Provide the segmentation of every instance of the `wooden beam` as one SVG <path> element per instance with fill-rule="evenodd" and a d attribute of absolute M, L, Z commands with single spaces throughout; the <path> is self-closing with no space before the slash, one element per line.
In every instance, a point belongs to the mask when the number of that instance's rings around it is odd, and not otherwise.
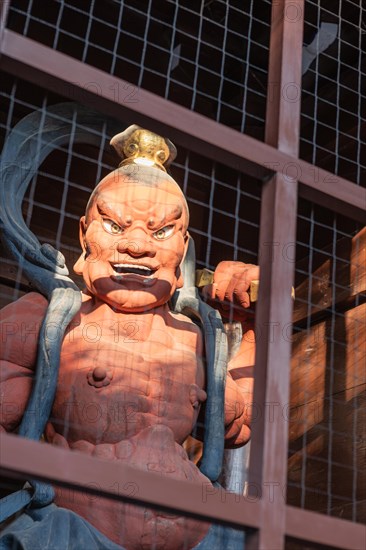
<path fill-rule="evenodd" d="M 286 515 L 286 535 L 302 541 L 307 541 L 339 549 L 364 550 L 366 546 L 366 527 L 363 525 L 340 519 L 290 506 L 287 506 Z"/>
<path fill-rule="evenodd" d="M 190 483 L 168 479 L 164 481 L 164 491 L 161 490 L 161 476 L 137 470 L 120 463 L 107 461 L 84 454 L 7 434 L 0 434 L 0 473 L 14 478 L 25 479 L 30 477 L 80 490 L 86 493 L 140 504 L 144 503 L 148 505 L 180 512 L 186 512 L 191 515 L 236 526 L 259 527 L 259 510 L 261 505 L 258 499 L 250 499 L 220 491 L 216 491 Z M 288 536 L 305 541 L 317 542 L 337 548 L 351 548 L 355 550 L 363 550 L 365 542 L 365 526 L 290 506 L 286 506 L 286 532 Z"/>
<path fill-rule="evenodd" d="M 283 327 L 291 324 L 292 314 L 291 289 L 294 277 L 294 265 L 284 259 L 282 252 L 288 243 L 296 241 L 297 193 L 297 181 L 281 173 L 278 173 L 263 186 L 262 196 L 259 245 L 260 251 L 261 280 L 256 315 L 256 331 L 257 337 L 254 400 L 255 408 L 259 413 L 253 425 L 249 474 L 251 483 L 255 487 L 259 485 L 262 490 L 261 526 L 259 531 L 250 537 L 249 548 L 264 550 L 283 549 L 285 542 L 286 501 L 283 492 L 287 478 L 288 426 L 281 413 L 289 400 L 291 343 L 281 335 Z M 266 142 L 296 159 L 298 153 L 300 124 L 300 97 L 294 102 L 289 101 L 283 91 L 290 82 L 298 94 L 301 87 L 301 61 L 304 6 L 303 0 L 298 0 L 290 3 L 298 15 L 294 18 L 289 17 L 285 0 L 272 3 L 272 11 L 266 125 Z"/>
<path fill-rule="evenodd" d="M 239 527 L 257 527 L 258 523 L 260 502 L 258 498 L 246 498 L 240 495 L 214 488 L 211 483 L 201 484 L 165 478 L 163 483 L 160 475 L 126 466 L 125 462 L 104 460 L 79 452 L 25 439 L 15 435 L 0 433 L 0 475 L 23 479 L 37 479 L 110 498 L 154 507 Z"/>
<path fill-rule="evenodd" d="M 123 80 L 63 54 L 12 31 L 6 29 L 1 47 L 0 68 L 69 98 L 91 106 L 121 121 L 125 125 L 135 123 L 148 126 L 190 150 L 194 150 L 207 157 L 262 180 L 267 179 L 275 172 L 280 172 L 291 181 L 301 180 L 300 194 L 306 198 L 348 216 L 363 222 L 365 216 L 366 198 L 366 190 L 326 171 L 318 168 L 290 154 L 216 122 L 190 110 L 133 85 Z M 297 88 L 291 80 L 283 84 L 282 95 L 287 101 L 286 94 L 295 93 Z M 271 87 L 269 97 L 273 99 L 280 83 L 276 77 L 270 80 Z M 286 101 L 289 105 L 296 102 Z"/>
<path fill-rule="evenodd" d="M 241 134 L 201 115 L 123 80 L 52 49 L 12 31 L 6 29 L 4 38 L 1 65 L 4 69 L 60 94 L 102 111 L 107 115 L 122 121 L 122 125 L 133 124 L 146 125 L 161 134 L 191 150 L 196 150 L 204 155 L 234 167 L 260 179 L 270 176 L 271 170 L 260 164 L 262 154 L 255 139 L 246 136 L 245 149 L 250 154 L 243 158 L 243 144 L 235 141 Z M 221 142 L 226 144 L 224 148 L 219 147 Z M 267 147 L 262 142 L 259 146 Z"/>
<path fill-rule="evenodd" d="M 10 0 L 2 0 L 0 3 L 0 56 L 1 54 L 1 45 L 3 40 L 5 28 L 6 28 L 6 23 L 9 9 L 10 5 Z"/>

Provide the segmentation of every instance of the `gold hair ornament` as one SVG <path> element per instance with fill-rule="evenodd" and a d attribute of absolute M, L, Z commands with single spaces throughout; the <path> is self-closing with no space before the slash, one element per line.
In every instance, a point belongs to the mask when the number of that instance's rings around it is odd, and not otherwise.
<path fill-rule="evenodd" d="M 122 132 L 116 135 L 111 139 L 110 143 L 122 160 L 119 166 L 124 166 L 130 164 L 153 166 L 166 172 L 169 165 L 176 157 L 177 151 L 173 143 L 168 139 L 160 136 L 148 130 L 142 128 L 136 125 L 132 125 Z"/>

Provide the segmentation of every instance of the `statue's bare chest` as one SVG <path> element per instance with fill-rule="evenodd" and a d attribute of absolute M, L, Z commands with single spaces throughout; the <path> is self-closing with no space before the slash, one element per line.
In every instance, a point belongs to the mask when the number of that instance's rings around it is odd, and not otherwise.
<path fill-rule="evenodd" d="M 147 386 L 168 379 L 172 382 L 181 383 L 191 383 L 196 381 L 199 360 L 193 346 L 188 343 L 175 338 L 175 333 L 169 327 L 153 328 L 146 340 L 139 340 L 139 328 L 133 321 L 124 323 L 124 327 L 118 327 L 119 323 L 108 320 L 97 323 L 93 322 L 81 323 L 66 335 L 62 349 L 59 383 L 68 385 L 87 386 L 96 389 L 118 386 L 119 390 L 123 387 L 148 395 L 152 391 Z"/>
<path fill-rule="evenodd" d="M 203 370 L 202 363 L 190 341 L 177 340 L 175 331 L 169 327 L 157 325 L 152 327 L 146 340 L 139 340 L 141 328 L 132 321 L 125 321 L 121 327 L 116 320 L 106 319 L 96 321 L 89 319 L 73 327 L 67 334 L 63 343 L 58 384 L 52 415 L 65 432 L 65 420 L 71 439 L 83 438 L 90 440 L 90 433 L 102 431 L 107 435 L 101 439 L 119 440 L 134 434 L 148 425 L 165 420 L 174 423 L 179 417 L 179 422 L 190 426 L 195 412 L 191 405 L 195 400 L 196 388 L 203 387 Z"/>

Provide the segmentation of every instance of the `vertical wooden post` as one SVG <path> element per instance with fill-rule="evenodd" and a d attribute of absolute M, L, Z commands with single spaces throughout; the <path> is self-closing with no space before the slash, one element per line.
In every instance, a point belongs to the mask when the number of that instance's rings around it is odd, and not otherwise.
<path fill-rule="evenodd" d="M 8 10 L 9 10 L 10 0 L 4 0 L 0 1 L 0 57 L 1 55 L 1 49 L 3 36 L 6 25 Z"/>
<path fill-rule="evenodd" d="M 288 435 L 287 406 L 289 402 L 289 391 L 291 346 L 286 329 L 292 322 L 292 309 L 291 288 L 294 276 L 294 248 L 296 237 L 297 197 L 297 180 L 299 176 L 296 163 L 292 162 L 285 168 L 284 173 L 277 173 L 264 185 L 262 195 L 260 233 L 260 255 L 261 279 L 256 317 L 257 351 L 254 399 L 254 420 L 248 491 L 254 496 L 260 494 L 262 502 L 260 528 L 257 533 L 248 537 L 247 548 L 265 550 L 284 549 L 285 526 Z M 299 148 L 300 104 L 304 0 L 273 0 L 272 11 L 265 141 L 281 151 L 297 157 Z M 274 170 L 285 167 L 271 166 Z"/>

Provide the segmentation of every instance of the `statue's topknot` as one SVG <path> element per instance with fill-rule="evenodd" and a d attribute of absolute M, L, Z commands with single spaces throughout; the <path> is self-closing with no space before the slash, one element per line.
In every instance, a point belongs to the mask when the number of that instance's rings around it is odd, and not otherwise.
<path fill-rule="evenodd" d="M 111 139 L 110 143 L 122 159 L 122 161 L 119 166 L 124 166 L 129 164 L 133 164 L 149 166 L 153 166 L 166 172 L 169 165 L 176 157 L 177 151 L 173 143 L 168 139 L 160 136 L 148 130 L 142 128 L 136 125 L 132 125 L 122 132 L 116 135 Z"/>

